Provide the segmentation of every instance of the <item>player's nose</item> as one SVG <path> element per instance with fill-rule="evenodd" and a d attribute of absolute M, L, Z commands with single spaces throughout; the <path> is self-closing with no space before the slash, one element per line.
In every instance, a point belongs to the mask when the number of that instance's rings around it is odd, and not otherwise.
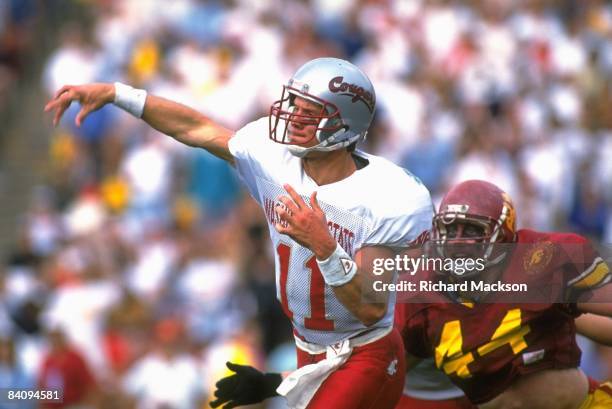
<path fill-rule="evenodd" d="M 469 236 L 465 234 L 466 225 L 460 223 L 455 225 L 454 225 L 452 229 L 449 229 L 448 235 L 448 239 L 450 242 L 455 241 L 460 242 L 464 244 L 469 244 L 476 243 L 478 240 Z"/>
<path fill-rule="evenodd" d="M 300 113 L 299 109 L 295 109 L 291 114 L 289 118 L 291 128 L 303 129 L 305 125 L 303 122 L 302 116 Z"/>

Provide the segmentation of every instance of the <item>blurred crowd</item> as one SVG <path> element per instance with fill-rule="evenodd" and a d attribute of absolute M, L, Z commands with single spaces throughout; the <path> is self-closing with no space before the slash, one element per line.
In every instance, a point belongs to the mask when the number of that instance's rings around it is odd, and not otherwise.
<path fill-rule="evenodd" d="M 378 106 L 376 120 L 362 149 L 389 158 L 413 172 L 429 187 L 436 201 L 449 186 L 464 179 L 487 179 L 506 189 L 516 202 L 519 226 L 545 230 L 570 230 L 608 244 L 612 238 L 612 115 L 612 6 L 608 1 L 453 0 L 264 0 L 260 1 L 144 0 L 81 0 L 90 17 L 82 21 L 68 21 L 60 27 L 56 48 L 44 64 L 41 84 L 50 98 L 63 84 L 120 81 L 192 106 L 233 130 L 267 113 L 293 71 L 305 61 L 322 55 L 349 59 L 367 72 L 376 88 Z M 64 388 L 64 407 L 204 408 L 216 379 L 228 374 L 224 361 L 246 363 L 269 370 L 289 370 L 295 365 L 291 330 L 275 299 L 274 261 L 262 212 L 242 188 L 230 167 L 204 151 L 183 146 L 110 105 L 90 116 L 79 129 L 73 125 L 78 106 L 72 106 L 57 129 L 48 128 L 49 147 L 47 183 L 33 190 L 30 204 L 23 211 L 13 250 L 0 268 L 0 386 Z M 0 102 L 18 70 L 20 35 L 19 1 L 0 1 Z M 585 367 L 595 377 L 612 378 L 611 352 L 585 343 Z"/>
<path fill-rule="evenodd" d="M 34 47 L 33 43 L 32 28 L 39 16 L 36 9 L 29 0 L 19 1 L 2 0 L 0 4 L 0 123 L 6 124 L 9 117 L 11 94 L 15 93 L 17 82 L 22 79 L 26 69 L 26 62 L 24 57 L 28 50 Z M 0 134 L 0 143 L 3 138 Z"/>

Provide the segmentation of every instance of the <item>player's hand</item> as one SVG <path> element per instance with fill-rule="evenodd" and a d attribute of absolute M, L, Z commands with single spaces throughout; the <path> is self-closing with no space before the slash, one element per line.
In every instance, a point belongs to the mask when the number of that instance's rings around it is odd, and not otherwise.
<path fill-rule="evenodd" d="M 263 373 L 250 366 L 238 365 L 227 361 L 226 366 L 236 373 L 217 381 L 214 396 L 217 398 L 209 403 L 213 409 L 225 404 L 222 409 L 229 409 L 244 405 L 259 403 L 270 397 L 277 396 L 276 390 L 282 381 L 281 375 L 277 373 Z"/>
<path fill-rule="evenodd" d="M 45 112 L 55 111 L 53 121 L 54 126 L 57 126 L 63 114 L 73 101 L 79 102 L 82 108 L 77 115 L 75 121 L 76 125 L 80 127 L 83 121 L 88 114 L 97 110 L 106 104 L 114 101 L 115 93 L 115 88 L 113 84 L 94 83 L 83 85 L 67 85 L 62 87 L 46 105 L 44 109 Z"/>
<path fill-rule="evenodd" d="M 337 243 L 331 235 L 327 223 L 326 217 L 319 205 L 316 198 L 316 192 L 313 192 L 310 198 L 310 206 L 307 205 L 302 198 L 289 184 L 283 185 L 289 196 L 280 196 L 275 210 L 282 221 L 274 225 L 278 232 L 289 236 L 301 245 L 311 250 L 319 260 L 327 259 L 335 250 Z"/>

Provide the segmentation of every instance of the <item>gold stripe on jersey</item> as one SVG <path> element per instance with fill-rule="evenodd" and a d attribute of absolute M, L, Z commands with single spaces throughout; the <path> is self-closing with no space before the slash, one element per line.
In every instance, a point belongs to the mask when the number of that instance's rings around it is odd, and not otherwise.
<path fill-rule="evenodd" d="M 602 384 L 594 391 L 589 393 L 579 409 L 608 409 L 612 407 L 612 382 L 607 382 Z"/>
<path fill-rule="evenodd" d="M 568 286 L 578 289 L 584 289 L 596 287 L 610 280 L 610 271 L 607 264 L 601 257 L 597 257 L 589 267 L 581 274 L 579 276 L 568 282 Z"/>

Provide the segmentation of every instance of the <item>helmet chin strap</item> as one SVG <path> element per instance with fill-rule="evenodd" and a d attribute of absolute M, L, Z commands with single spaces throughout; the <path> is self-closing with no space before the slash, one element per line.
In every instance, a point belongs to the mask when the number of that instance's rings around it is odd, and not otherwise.
<path fill-rule="evenodd" d="M 316 145 L 311 147 L 303 147 L 295 145 L 288 145 L 287 147 L 291 154 L 294 156 L 301 158 L 305 157 L 309 152 L 317 151 L 320 152 L 329 152 L 334 151 L 348 146 L 360 139 L 360 135 L 356 135 L 348 140 L 338 143 L 331 145 L 329 144 L 334 142 L 336 138 L 346 131 L 344 129 L 340 129 L 328 138 Z M 318 140 L 320 136 L 317 133 L 316 137 Z"/>
<path fill-rule="evenodd" d="M 310 147 L 303 147 L 295 145 L 288 145 L 287 148 L 293 156 L 301 158 L 305 156 L 310 152 L 318 151 L 319 152 L 329 152 L 337 150 L 341 148 L 349 145 L 350 143 L 343 142 L 339 144 L 331 146 L 327 146 L 323 143 L 318 143 L 320 144 Z"/>

